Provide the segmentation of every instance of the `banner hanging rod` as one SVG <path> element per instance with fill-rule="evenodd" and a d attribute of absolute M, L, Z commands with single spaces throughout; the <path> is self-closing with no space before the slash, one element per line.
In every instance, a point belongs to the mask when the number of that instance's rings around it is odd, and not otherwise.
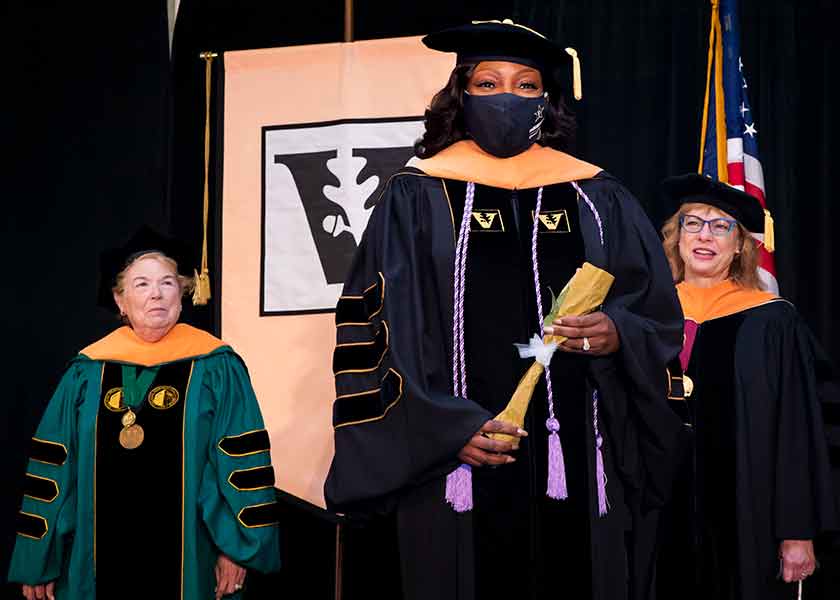
<path fill-rule="evenodd" d="M 345 0 L 344 29 L 344 42 L 350 42 L 354 41 L 354 26 L 353 28 L 354 20 L 353 16 L 354 4 L 354 0 Z"/>

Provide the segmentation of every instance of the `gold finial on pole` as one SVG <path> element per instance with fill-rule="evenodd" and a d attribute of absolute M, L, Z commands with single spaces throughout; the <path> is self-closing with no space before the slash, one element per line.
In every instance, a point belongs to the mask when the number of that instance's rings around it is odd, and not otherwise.
<path fill-rule="evenodd" d="M 209 191 L 208 187 L 210 142 L 210 108 L 211 92 L 212 60 L 218 56 L 215 52 L 201 52 L 199 57 L 205 61 L 205 128 L 204 151 L 204 176 L 203 199 L 203 232 L 201 266 L 201 271 L 194 270 L 194 286 L 192 301 L 194 305 L 206 305 L 211 297 L 207 250 L 207 231 L 209 211 Z"/>

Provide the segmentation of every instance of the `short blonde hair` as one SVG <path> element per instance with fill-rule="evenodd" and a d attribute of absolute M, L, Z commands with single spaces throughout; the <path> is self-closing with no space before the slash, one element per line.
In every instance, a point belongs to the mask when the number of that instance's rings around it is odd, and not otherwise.
<path fill-rule="evenodd" d="M 741 223 L 737 222 L 736 228 L 740 245 L 740 252 L 736 253 L 729 268 L 728 278 L 744 288 L 761 289 L 760 282 L 757 271 L 759 255 L 757 245 L 748 232 Z M 699 203 L 685 203 L 679 210 L 666 221 L 661 230 L 663 241 L 664 250 L 671 269 L 673 279 L 675 283 L 683 282 L 685 275 L 685 266 L 679 251 L 680 229 L 679 219 L 682 214 L 694 209 L 710 208 L 710 205 Z"/>
<path fill-rule="evenodd" d="M 142 258 L 154 258 L 172 269 L 175 274 L 180 287 L 182 296 L 192 292 L 195 284 L 193 278 L 182 275 L 178 272 L 178 266 L 175 260 L 159 251 L 150 251 L 152 252 L 143 253 L 131 259 L 121 271 L 117 275 L 115 279 L 115 284 L 112 288 L 113 294 L 123 295 L 125 287 L 125 277 L 128 270 L 136 261 Z"/>

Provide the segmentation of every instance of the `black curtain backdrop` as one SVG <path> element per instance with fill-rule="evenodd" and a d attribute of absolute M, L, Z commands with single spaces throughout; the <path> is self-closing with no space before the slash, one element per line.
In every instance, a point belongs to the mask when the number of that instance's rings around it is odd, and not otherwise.
<path fill-rule="evenodd" d="M 0 24 L 6 49 L 0 130 L 7 149 L 2 237 L 6 258 L 2 306 L 7 389 L 0 424 L 4 453 L 0 468 L 0 583 L 5 575 L 29 439 L 65 364 L 79 349 L 116 326 L 113 315 L 94 307 L 98 252 L 121 241 L 143 221 L 176 234 L 200 249 L 203 169 L 204 68 L 198 52 L 342 41 L 344 2 L 238 2 L 234 0 L 181 0 L 172 61 L 168 53 L 165 1 L 66 3 L 53 1 L 4 3 Z M 415 35 L 474 19 L 513 18 L 579 50 L 583 61 L 584 101 L 572 105 L 580 121 L 576 153 L 619 177 L 658 221 L 657 183 L 667 175 L 696 170 L 710 11 L 707 0 L 556 0 L 391 2 L 356 0 L 355 29 L 356 39 Z M 831 308 L 840 300 L 831 234 L 840 214 L 830 191 L 829 159 L 838 153 L 838 121 L 832 105 L 833 81 L 840 69 L 840 49 L 832 33 L 838 18 L 834 0 L 741 0 L 742 48 L 765 174 L 768 202 L 776 220 L 778 277 L 783 295 L 792 300 L 839 366 L 840 323 Z M 382 578 L 382 567 L 397 560 L 387 525 L 346 528 L 345 567 L 345 599 L 360 596 L 361 576 L 378 579 L 383 593 L 399 583 L 393 576 Z M 332 564 L 306 571 L 313 560 L 332 561 L 334 529 L 315 514 L 297 511 L 285 552 L 301 549 L 285 563 L 312 578 L 312 598 L 329 597 Z M 218 180 L 220 155 L 214 138 L 210 240 L 214 292 L 218 291 Z M 217 332 L 218 296 L 206 307 L 185 310 L 184 320 Z M 297 588 L 302 578 L 255 580 L 250 597 L 267 596 L 279 582 Z M 219 71 L 212 119 L 219 132 Z M 822 591 L 822 598 L 837 598 L 839 593 Z M 9 598 L 20 593 L 8 586 Z"/>
<path fill-rule="evenodd" d="M 114 314 L 95 306 L 99 251 L 122 242 L 143 221 L 164 229 L 170 221 L 167 193 L 171 80 L 164 0 L 136 2 L 3 2 L 0 19 L 3 41 L 1 136 L 4 147 L 2 205 L 3 282 L 2 315 L 4 393 L 0 405 L 0 482 L 0 584 L 5 582 L 9 555 L 14 541 L 13 518 L 19 506 L 30 438 L 66 364 L 81 348 L 115 328 L 117 321 Z M 20 589 L 3 588 L 7 597 L 20 597 Z"/>

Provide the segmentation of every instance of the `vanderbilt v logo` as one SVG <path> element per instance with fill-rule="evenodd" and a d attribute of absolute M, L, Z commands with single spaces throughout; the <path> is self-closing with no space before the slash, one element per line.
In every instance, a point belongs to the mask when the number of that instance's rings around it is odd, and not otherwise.
<path fill-rule="evenodd" d="M 472 210 L 472 223 L 471 231 L 476 232 L 504 232 L 504 227 L 501 214 L 499 209 L 490 209 L 486 210 Z"/>
<path fill-rule="evenodd" d="M 539 219 L 542 226 L 542 231 L 548 233 L 566 233 L 570 232 L 570 226 L 566 210 L 561 210 L 557 211 L 551 211 L 541 212 L 539 215 Z"/>

